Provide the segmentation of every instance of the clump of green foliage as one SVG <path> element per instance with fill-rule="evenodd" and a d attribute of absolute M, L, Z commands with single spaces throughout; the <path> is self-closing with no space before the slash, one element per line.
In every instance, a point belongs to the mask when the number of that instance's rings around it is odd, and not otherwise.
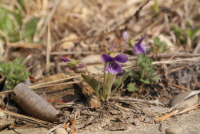
<path fill-rule="evenodd" d="M 180 29 L 182 28 L 176 25 L 170 24 L 170 26 L 172 30 L 175 34 L 177 38 L 178 43 L 177 41 L 177 43 L 182 45 L 186 48 L 187 48 L 191 49 L 190 48 L 195 46 L 195 42 L 198 36 L 199 36 L 198 32 L 200 31 L 200 26 L 194 26 L 193 22 L 191 20 L 190 22 L 189 20 L 188 25 L 186 25 L 186 29 Z"/>
<path fill-rule="evenodd" d="M 127 69 L 124 71 L 129 72 L 131 71 L 130 76 L 129 74 L 130 77 L 135 79 L 136 80 L 141 84 L 139 85 L 150 84 L 151 82 L 155 82 L 158 78 L 158 77 L 154 68 L 151 64 L 152 64 L 153 60 L 144 54 L 139 54 L 138 57 L 137 61 L 137 65 L 140 69 L 140 71 L 138 75 L 136 74 L 134 70 L 130 69 Z M 127 90 L 131 92 L 136 92 L 134 91 L 140 90 L 138 89 L 140 88 L 135 85 L 131 83 L 127 85 Z"/>
<path fill-rule="evenodd" d="M 163 41 L 161 41 L 159 37 L 155 37 L 154 40 L 154 44 L 156 48 L 157 53 L 162 53 L 168 50 L 167 45 L 167 43 Z"/>
<path fill-rule="evenodd" d="M 11 89 L 12 89 L 19 83 L 25 81 L 30 74 L 29 72 L 25 71 L 26 67 L 22 65 L 23 60 L 18 58 L 16 59 L 11 62 L 7 63 L 2 63 L 1 61 L 0 66 L 0 73 L 1 73 L 5 76 L 7 81 L 6 84 L 6 88 Z"/>
<path fill-rule="evenodd" d="M 0 39 L 4 41 L 15 42 L 19 41 L 20 40 L 24 40 L 28 42 L 33 42 L 33 37 L 35 33 L 35 30 L 39 21 L 39 18 L 35 17 L 34 16 L 29 19 L 25 21 L 24 21 L 25 19 L 22 12 L 22 11 L 26 10 L 24 8 L 24 4 L 25 4 L 23 0 L 19 0 L 18 6 L 15 6 L 13 10 L 8 10 L 10 9 L 6 8 L 1 4 L 0 5 L 0 14 L 1 12 L 0 19 Z"/>
<path fill-rule="evenodd" d="M 140 81 L 144 83 L 145 84 L 150 84 L 150 83 L 155 81 L 157 80 L 156 71 L 155 71 L 153 66 L 151 65 L 153 61 L 153 60 L 144 54 L 139 54 L 141 55 L 138 55 L 137 65 L 139 66 L 140 70 Z"/>

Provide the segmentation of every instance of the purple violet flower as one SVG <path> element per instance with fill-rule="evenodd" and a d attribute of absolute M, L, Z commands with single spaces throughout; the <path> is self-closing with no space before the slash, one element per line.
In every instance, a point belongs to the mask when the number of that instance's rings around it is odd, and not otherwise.
<path fill-rule="evenodd" d="M 102 54 L 101 57 L 102 62 L 106 63 L 109 62 L 108 66 L 106 67 L 105 72 L 106 73 L 110 72 L 112 74 L 122 73 L 123 72 L 122 67 L 115 61 L 121 62 L 119 63 L 124 63 L 128 61 L 128 57 L 126 55 L 122 54 L 120 54 L 114 57 L 109 56 L 111 55 L 106 54 Z"/>
<path fill-rule="evenodd" d="M 72 61 L 70 60 L 69 59 L 64 57 L 60 57 L 60 58 L 62 61 L 67 62 Z"/>
<path fill-rule="evenodd" d="M 135 44 L 135 46 L 134 50 L 136 54 L 141 54 L 141 53 L 145 54 L 146 52 L 146 46 L 141 44 L 144 38 L 145 38 L 144 34 L 141 39 L 140 39 L 138 43 Z"/>
<path fill-rule="evenodd" d="M 110 48 L 110 52 L 111 51 L 114 49 L 115 43 L 113 43 Z"/>
<path fill-rule="evenodd" d="M 129 41 L 129 37 L 130 39 L 128 32 L 126 31 L 125 30 L 122 34 L 122 36 L 125 42 L 128 43 Z"/>
<path fill-rule="evenodd" d="M 85 67 L 85 64 L 81 63 L 77 64 L 79 65 L 76 65 L 77 68 L 81 68 Z"/>

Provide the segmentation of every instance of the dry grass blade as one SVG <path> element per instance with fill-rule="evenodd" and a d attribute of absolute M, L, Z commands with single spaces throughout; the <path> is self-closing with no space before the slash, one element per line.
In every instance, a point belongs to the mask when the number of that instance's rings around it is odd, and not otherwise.
<path fill-rule="evenodd" d="M 179 85 L 174 84 L 172 83 L 168 83 L 169 85 L 182 89 L 186 91 L 190 91 L 190 89 L 188 89 Z"/>
<path fill-rule="evenodd" d="M 172 116 L 179 114 L 181 114 L 195 109 L 199 108 L 200 103 L 199 103 L 195 105 L 185 109 L 181 111 L 177 110 L 174 111 L 161 117 L 155 119 L 156 122 L 160 122 L 165 120 L 171 117 Z"/>
<path fill-rule="evenodd" d="M 68 82 L 64 83 L 53 84 L 45 85 L 47 84 L 35 87 L 31 87 L 31 86 L 28 88 L 32 89 L 36 89 L 41 88 L 54 86 L 67 85 L 76 84 L 82 82 L 80 81 L 76 81 L 72 82 Z"/>
<path fill-rule="evenodd" d="M 71 134 L 74 134 L 75 132 L 76 119 L 77 112 L 76 110 L 74 117 L 74 121 L 73 119 L 71 130 Z"/>
<path fill-rule="evenodd" d="M 19 114 L 8 111 L 2 110 L 0 108 L 0 111 L 13 116 L 26 119 L 34 121 L 36 124 L 43 124 L 48 125 L 52 123 L 48 122 L 34 118 L 35 117 L 31 117 Z"/>
<path fill-rule="evenodd" d="M 158 61 L 151 63 L 154 64 L 172 64 L 180 62 L 189 61 L 199 61 L 200 59 L 200 57 L 195 57 L 197 58 L 188 58 L 176 60 L 166 61 Z"/>
<path fill-rule="evenodd" d="M 161 117 L 155 119 L 155 122 L 159 122 L 163 121 L 176 114 L 180 111 L 176 110 L 172 112 Z"/>
<path fill-rule="evenodd" d="M 51 44 L 51 36 L 50 29 L 50 25 L 48 22 L 48 31 L 47 35 L 48 35 L 47 39 L 46 52 L 46 73 L 49 73 L 50 63 L 50 58 Z"/>
<path fill-rule="evenodd" d="M 70 122 L 67 122 L 63 127 L 65 130 L 70 124 Z"/>
<path fill-rule="evenodd" d="M 36 89 L 34 88 L 40 88 L 38 87 L 43 86 L 49 84 L 58 83 L 62 81 L 68 80 L 76 78 L 81 77 L 81 75 L 77 75 L 72 77 L 61 79 L 56 80 L 43 83 L 31 86 L 28 88 L 34 89 L 32 88 Z"/>
<path fill-rule="evenodd" d="M 195 105 L 185 109 L 177 113 L 177 114 L 181 114 L 195 109 L 199 108 L 200 103 L 199 103 Z"/>
<path fill-rule="evenodd" d="M 35 89 L 43 87 L 55 86 L 56 85 L 52 83 L 59 83 L 59 82 L 72 79 L 76 78 L 81 77 L 81 75 L 77 75 L 72 77 L 61 79 L 56 80 L 43 83 L 31 86 L 28 87 L 31 89 Z M 0 94 L 6 94 L 11 93 L 14 91 L 12 90 L 8 90 L 10 91 L 6 91 L 0 92 Z M 65 85 L 66 84 L 73 84 L 78 83 L 81 81 L 76 81 L 74 82 L 62 83 L 60 83 Z M 50 84 L 52 85 L 47 85 Z M 60 84 L 56 84 L 58 85 Z"/>

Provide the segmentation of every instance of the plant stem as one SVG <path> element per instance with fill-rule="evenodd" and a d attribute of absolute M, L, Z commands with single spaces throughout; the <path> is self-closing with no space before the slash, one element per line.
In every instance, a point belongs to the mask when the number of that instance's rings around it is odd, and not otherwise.
<path fill-rule="evenodd" d="M 107 101 L 110 97 L 111 91 L 112 86 L 115 78 L 116 74 L 115 75 L 110 73 L 106 73 L 104 79 L 105 77 L 104 82 L 105 82 L 103 86 L 103 99 Z"/>
<path fill-rule="evenodd" d="M 104 66 L 104 70 L 103 68 L 104 72 L 104 74 L 103 85 L 102 83 L 103 87 L 102 96 L 101 94 L 102 98 L 100 99 L 104 100 L 105 98 L 106 92 L 105 94 L 105 89 L 106 79 L 106 75 L 105 70 L 108 64 L 109 63 L 105 63 Z"/>

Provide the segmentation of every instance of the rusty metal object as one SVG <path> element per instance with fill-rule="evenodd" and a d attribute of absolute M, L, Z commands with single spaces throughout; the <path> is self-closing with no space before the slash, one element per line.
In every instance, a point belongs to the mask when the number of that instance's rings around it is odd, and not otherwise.
<path fill-rule="evenodd" d="M 33 91 L 28 88 L 29 87 L 22 83 L 19 83 L 13 90 L 14 93 L 16 94 L 11 97 L 15 100 L 15 101 L 22 109 L 27 115 L 40 119 L 45 121 L 54 122 L 60 122 L 61 119 L 57 116 L 59 113 L 54 107 L 43 98 L 37 94 Z"/>

